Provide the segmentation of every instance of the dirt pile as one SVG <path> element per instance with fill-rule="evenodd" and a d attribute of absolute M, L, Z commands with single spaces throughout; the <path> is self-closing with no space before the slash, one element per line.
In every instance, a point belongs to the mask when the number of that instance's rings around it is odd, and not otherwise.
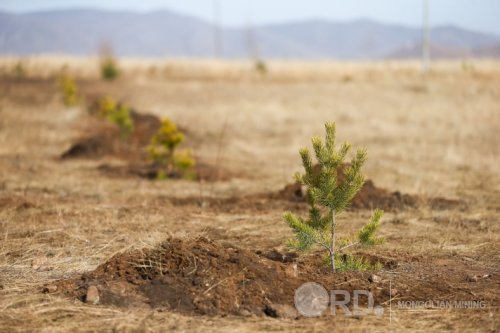
<path fill-rule="evenodd" d="M 390 298 L 406 301 L 437 300 L 483 301 L 492 306 L 498 306 L 498 292 L 492 293 L 500 277 L 497 270 L 479 265 L 472 260 L 453 257 L 433 258 L 411 255 L 407 253 L 387 253 L 383 256 L 358 252 L 372 263 L 380 262 L 385 268 L 378 272 L 347 272 L 331 274 L 329 268 L 321 265 L 321 253 L 298 257 L 292 253 L 284 253 L 274 250 L 250 252 L 227 243 L 221 244 L 201 237 L 187 240 L 169 239 L 156 248 L 119 254 L 90 272 L 73 279 L 58 281 L 44 287 L 43 292 L 62 293 L 93 305 L 110 305 L 129 308 L 142 307 L 193 315 L 225 316 L 230 315 L 298 318 L 298 314 L 294 308 L 294 297 L 296 289 L 306 282 L 317 282 L 329 290 L 345 290 L 352 294 L 354 290 L 367 290 L 373 294 L 375 305 L 385 305 Z M 362 305 L 366 306 L 367 300 L 360 299 Z"/>
<path fill-rule="evenodd" d="M 284 265 L 230 245 L 223 246 L 203 238 L 188 240 L 170 239 L 155 249 L 121 254 L 115 256 L 92 272 L 85 274 L 76 280 L 62 281 L 57 284 L 59 290 L 85 301 L 90 287 L 95 285 L 99 292 L 99 303 L 128 307 L 133 306 L 145 306 L 183 313 L 205 315 L 263 315 L 267 309 L 293 303 L 293 293 L 299 282 L 288 274 Z"/>
<path fill-rule="evenodd" d="M 427 204 L 434 209 L 445 209 L 458 206 L 460 203 L 459 201 L 443 198 L 425 198 L 421 196 L 406 194 L 396 191 L 390 191 L 376 186 L 372 180 L 368 179 L 365 183 L 362 188 L 353 199 L 350 205 L 351 209 L 373 209 L 378 208 L 387 211 L 392 211 L 399 210 L 411 207 L 415 207 L 422 204 Z M 306 202 L 307 189 L 299 183 L 293 183 L 287 185 L 278 193 L 277 197 L 283 199 L 295 202 Z M 346 179 L 343 171 L 349 164 L 345 164 L 338 174 L 338 184 L 342 183 Z M 319 171 L 318 166 L 314 167 Z"/>
<path fill-rule="evenodd" d="M 415 207 L 420 200 L 417 197 L 406 194 L 401 194 L 399 191 L 391 192 L 385 189 L 376 187 L 372 181 L 368 179 L 365 183 L 363 187 L 353 199 L 350 206 L 353 209 L 371 209 L 378 208 L 389 211 L 394 210 L 403 209 L 407 207 Z M 293 183 L 285 186 L 278 194 L 278 198 L 298 202 L 306 202 L 306 190 L 300 183 Z"/>
<path fill-rule="evenodd" d="M 133 110 L 130 114 L 134 123 L 134 130 L 130 137 L 124 140 L 120 136 L 119 129 L 114 125 L 105 123 L 101 123 L 92 128 L 91 132 L 76 142 L 67 150 L 61 156 L 62 159 L 80 158 L 100 158 L 104 156 L 114 156 L 129 161 L 137 160 L 146 157 L 146 148 L 149 143 L 152 136 L 159 130 L 161 123 L 159 118 L 150 114 L 143 114 Z"/>

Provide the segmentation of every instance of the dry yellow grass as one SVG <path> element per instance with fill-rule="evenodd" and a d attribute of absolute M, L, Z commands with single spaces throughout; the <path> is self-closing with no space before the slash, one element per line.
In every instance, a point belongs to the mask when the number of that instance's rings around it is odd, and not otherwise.
<path fill-rule="evenodd" d="M 365 173 L 382 187 L 403 192 L 460 199 L 468 203 L 467 210 L 434 211 L 427 207 L 386 215 L 382 232 L 389 241 L 380 251 L 409 251 L 427 256 L 452 256 L 474 258 L 494 273 L 499 273 L 500 249 L 499 219 L 500 215 L 500 64 L 495 62 L 474 62 L 474 70 L 464 71 L 460 62 L 436 63 L 427 76 L 421 74 L 417 63 L 314 63 L 270 62 L 268 75 L 262 78 L 247 62 L 122 60 L 123 76 L 116 82 L 106 83 L 99 81 L 97 60 L 58 57 L 24 59 L 27 79 L 8 78 L 18 59 L 0 59 L 0 285 L 0 331 L 208 331 L 380 331 L 493 331 L 499 327 L 499 308 L 490 306 L 484 310 L 456 311 L 451 310 L 399 311 L 390 324 L 387 318 L 366 317 L 359 319 L 339 317 L 333 321 L 187 317 L 171 313 L 90 305 L 38 292 L 44 283 L 90 270 L 117 252 L 156 244 L 170 234 L 203 234 L 234 240 L 245 247 L 259 249 L 280 246 L 290 233 L 277 210 L 248 213 L 219 213 L 202 208 L 174 206 L 165 197 L 187 197 L 209 192 L 209 185 L 186 181 L 154 182 L 143 180 L 105 177 L 95 169 L 102 161 L 60 161 L 56 158 L 78 137 L 88 116 L 83 108 L 65 109 L 52 79 L 64 66 L 76 77 L 81 91 L 108 93 L 143 111 L 168 116 L 204 140 L 194 149 L 197 156 L 208 163 L 215 163 L 217 152 L 222 147 L 222 164 L 251 176 L 215 184 L 212 195 L 225 197 L 281 189 L 300 166 L 297 150 L 315 134 L 321 134 L 323 123 L 328 120 L 336 120 L 340 139 L 350 139 L 354 145 L 367 147 L 369 152 Z M 40 255 L 48 256 L 51 271 L 34 271 L 30 261 Z M 352 231 L 366 219 L 370 212 L 348 212 L 341 219 L 353 221 Z M 217 141 L 224 124 L 228 123 L 220 147 Z"/>

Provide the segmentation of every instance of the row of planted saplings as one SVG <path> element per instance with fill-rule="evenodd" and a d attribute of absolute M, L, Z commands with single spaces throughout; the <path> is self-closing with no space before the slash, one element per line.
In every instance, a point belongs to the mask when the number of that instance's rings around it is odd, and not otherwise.
<path fill-rule="evenodd" d="M 345 170 L 344 160 L 352 146 L 345 141 L 337 150 L 336 143 L 336 130 L 335 123 L 325 123 L 326 134 L 324 142 L 318 137 L 313 137 L 312 144 L 317 163 L 314 168 L 311 154 L 307 148 L 301 148 L 300 153 L 305 173 L 296 175 L 297 181 L 308 188 L 307 193 L 308 202 L 310 206 L 308 218 L 303 218 L 288 211 L 283 217 L 295 234 L 295 238 L 289 241 L 288 246 L 304 252 L 313 248 L 322 248 L 325 252 L 324 263 L 330 266 L 332 271 L 365 270 L 380 270 L 382 265 L 371 263 L 362 257 L 346 253 L 346 250 L 360 246 L 367 247 L 384 243 L 384 238 L 376 236 L 383 214 L 382 210 L 375 210 L 370 220 L 357 233 L 354 237 L 341 238 L 337 237 L 337 216 L 348 207 L 351 201 L 366 181 L 360 170 L 366 160 L 367 154 L 363 148 L 357 151 Z M 158 174 L 158 178 L 167 178 L 172 171 L 186 171 L 194 167 L 194 160 L 189 150 L 177 151 L 177 146 L 184 140 L 184 136 L 170 119 L 163 119 L 158 132 L 153 135 L 147 148 L 148 158 L 161 167 L 162 171 Z M 127 140 L 133 131 L 134 125 L 130 110 L 126 105 L 117 103 L 109 96 L 98 101 L 98 113 L 112 123 L 118 126 L 122 140 Z M 65 101 L 74 101 L 73 97 L 76 93 L 76 86 L 73 81 L 66 78 L 61 85 Z M 342 171 L 345 175 L 344 181 L 340 182 L 337 176 Z"/>
<path fill-rule="evenodd" d="M 161 125 L 158 130 L 151 138 L 147 147 L 147 159 L 155 164 L 159 169 L 157 176 L 158 179 L 166 179 L 172 174 L 180 175 L 186 178 L 192 178 L 194 175 L 195 160 L 190 149 L 178 149 L 178 146 L 185 140 L 185 135 L 179 130 L 174 122 L 168 118 L 162 118 Z M 130 107 L 123 103 L 119 103 L 110 96 L 101 97 L 97 102 L 97 116 L 117 126 L 120 134 L 120 139 L 123 143 L 127 143 L 134 131 L 134 121 Z M 65 73 L 58 78 L 58 83 L 62 96 L 63 102 L 66 106 L 71 107 L 80 104 L 81 100 L 75 80 Z"/>
<path fill-rule="evenodd" d="M 120 70 L 117 62 L 111 54 L 102 56 L 100 62 L 100 72 L 102 80 L 107 80 L 111 81 L 117 79 L 119 76 L 121 71 Z M 26 66 L 26 60 L 20 59 L 4 74 L 20 79 L 25 78 L 29 76 L 29 67 Z M 67 65 L 63 65 L 63 73 L 66 69 Z"/>

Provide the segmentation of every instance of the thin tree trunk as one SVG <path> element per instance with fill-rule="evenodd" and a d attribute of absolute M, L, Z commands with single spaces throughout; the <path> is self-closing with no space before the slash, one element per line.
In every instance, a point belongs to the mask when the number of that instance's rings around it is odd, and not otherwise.
<path fill-rule="evenodd" d="M 331 232 L 331 236 L 330 255 L 332 272 L 336 273 L 335 260 L 335 245 L 336 225 L 335 212 L 336 211 L 332 210 L 332 219 Z"/>

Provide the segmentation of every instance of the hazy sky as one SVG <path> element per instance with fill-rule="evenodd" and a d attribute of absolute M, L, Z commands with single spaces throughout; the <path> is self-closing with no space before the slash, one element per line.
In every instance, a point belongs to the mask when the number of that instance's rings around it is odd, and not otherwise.
<path fill-rule="evenodd" d="M 211 20 L 213 16 L 213 1 L 219 1 L 221 8 L 221 20 L 226 25 L 246 25 L 250 20 L 253 24 L 277 22 L 315 18 L 323 18 L 335 20 L 348 20 L 360 18 L 368 18 L 384 22 L 401 23 L 416 26 L 421 24 L 422 18 L 422 0 L 0 0 L 0 10 L 22 12 L 38 10 L 87 7 L 120 10 L 149 11 L 159 9 L 169 9 L 179 12 Z M 430 0 L 431 16 L 430 20 L 432 25 L 453 24 L 480 31 L 496 33 L 500 36 L 500 0 Z"/>

